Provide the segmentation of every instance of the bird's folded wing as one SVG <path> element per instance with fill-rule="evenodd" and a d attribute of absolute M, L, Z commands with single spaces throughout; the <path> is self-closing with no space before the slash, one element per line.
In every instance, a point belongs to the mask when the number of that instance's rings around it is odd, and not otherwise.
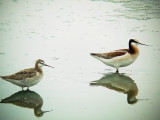
<path fill-rule="evenodd" d="M 26 78 L 30 78 L 36 75 L 36 70 L 35 72 L 34 68 L 32 68 L 28 69 L 22 70 L 14 74 L 8 76 L 4 76 L 1 78 L 6 79 L 11 79 L 18 80 L 22 80 Z"/>
<path fill-rule="evenodd" d="M 112 51 L 114 52 L 104 53 L 96 54 L 96 56 L 106 59 L 112 59 L 112 58 L 125 55 L 127 52 L 128 51 L 126 51 L 122 49 L 123 50 Z"/>

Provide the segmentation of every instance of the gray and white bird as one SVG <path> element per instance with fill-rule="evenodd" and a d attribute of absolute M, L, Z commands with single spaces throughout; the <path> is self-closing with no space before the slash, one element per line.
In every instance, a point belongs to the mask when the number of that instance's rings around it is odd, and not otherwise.
<path fill-rule="evenodd" d="M 112 67 L 116 68 L 116 72 L 119 72 L 119 68 L 122 67 L 128 66 L 129 65 L 133 63 L 137 58 L 139 54 L 139 50 L 137 46 L 137 45 L 141 44 L 139 45 L 145 45 L 134 39 L 130 39 L 129 42 L 129 49 L 121 49 L 106 53 L 91 53 L 91 57 L 92 56 L 96 58 L 105 64 Z M 148 46 L 147 44 L 146 46 Z"/>
<path fill-rule="evenodd" d="M 34 68 L 30 68 L 22 70 L 11 75 L 5 76 L 1 76 L 2 79 L 6 81 L 10 82 L 18 86 L 22 87 L 22 90 L 24 87 L 28 87 L 26 88 L 29 89 L 29 87 L 33 86 L 40 82 L 43 77 L 43 72 L 42 67 L 45 66 L 46 66 L 50 67 L 55 68 L 44 63 L 46 62 L 42 61 L 44 60 L 38 59 L 35 64 L 35 67 Z"/>

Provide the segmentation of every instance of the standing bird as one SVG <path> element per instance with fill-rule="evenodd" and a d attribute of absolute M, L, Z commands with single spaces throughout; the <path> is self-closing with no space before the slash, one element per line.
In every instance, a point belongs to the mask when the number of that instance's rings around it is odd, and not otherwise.
<path fill-rule="evenodd" d="M 129 65 L 133 63 L 137 58 L 139 54 L 139 50 L 137 46 L 139 44 L 144 45 L 146 44 L 143 44 L 134 39 L 130 39 L 129 42 L 129 49 L 122 49 L 116 50 L 112 52 L 106 53 L 91 53 L 91 57 L 92 56 L 96 58 L 105 64 L 112 67 L 116 68 L 116 72 L 118 73 L 119 72 L 119 68 L 122 67 L 128 66 Z"/>
<path fill-rule="evenodd" d="M 46 64 L 45 64 L 43 60 L 39 59 L 38 59 L 35 64 L 35 67 L 33 68 L 25 69 L 18 72 L 14 74 L 7 76 L 1 76 L 1 78 L 18 86 L 22 87 L 22 91 L 23 89 L 23 87 L 27 87 L 28 90 L 30 88 L 28 87 L 35 85 L 40 82 L 43 76 L 42 66 L 43 67 L 44 66 L 52 67 L 53 69 L 53 67 Z"/>

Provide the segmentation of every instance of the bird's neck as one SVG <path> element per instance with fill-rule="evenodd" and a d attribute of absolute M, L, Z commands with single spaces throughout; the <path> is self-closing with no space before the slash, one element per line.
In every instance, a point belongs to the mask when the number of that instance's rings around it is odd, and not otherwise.
<path fill-rule="evenodd" d="M 38 66 L 38 64 L 35 64 L 35 69 L 40 73 L 42 73 L 42 67 Z"/>
<path fill-rule="evenodd" d="M 132 44 L 133 43 L 129 43 L 129 52 L 132 54 L 139 54 L 139 50 L 137 46 Z"/>
<path fill-rule="evenodd" d="M 41 117 L 41 114 L 43 117 L 43 111 L 41 109 L 42 106 L 38 106 L 34 108 L 34 114 L 39 117 Z"/>

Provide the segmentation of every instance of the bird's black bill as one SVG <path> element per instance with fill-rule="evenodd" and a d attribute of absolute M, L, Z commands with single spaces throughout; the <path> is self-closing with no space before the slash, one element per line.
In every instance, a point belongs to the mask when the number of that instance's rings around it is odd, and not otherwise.
<path fill-rule="evenodd" d="M 141 45 L 150 46 L 142 43 L 138 43 Z"/>

